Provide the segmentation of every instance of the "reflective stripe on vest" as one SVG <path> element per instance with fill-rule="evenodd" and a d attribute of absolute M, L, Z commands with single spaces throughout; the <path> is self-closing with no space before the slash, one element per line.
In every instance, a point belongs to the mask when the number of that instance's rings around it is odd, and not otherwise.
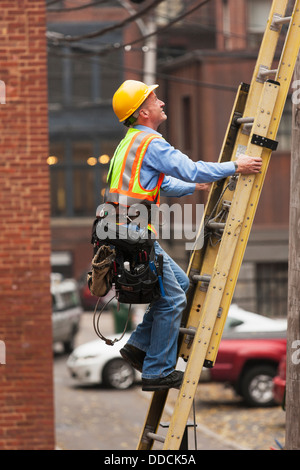
<path fill-rule="evenodd" d="M 145 153 L 150 143 L 154 138 L 163 138 L 156 134 L 152 134 L 134 129 L 129 129 L 125 137 L 120 143 L 114 155 L 108 175 L 108 180 L 110 184 L 110 188 L 107 197 L 107 202 L 111 202 L 129 205 L 137 203 L 151 204 L 155 203 L 159 205 L 159 194 L 160 188 L 165 174 L 160 174 L 156 185 L 152 190 L 147 190 L 142 187 L 140 181 L 140 171 Z"/>

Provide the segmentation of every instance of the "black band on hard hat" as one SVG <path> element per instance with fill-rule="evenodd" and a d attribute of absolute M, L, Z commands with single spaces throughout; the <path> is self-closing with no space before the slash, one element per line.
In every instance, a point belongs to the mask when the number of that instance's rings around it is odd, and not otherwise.
<path fill-rule="evenodd" d="M 125 120 L 123 124 L 127 127 L 129 127 L 135 123 L 137 119 L 134 115 L 133 113 L 132 115 Z"/>

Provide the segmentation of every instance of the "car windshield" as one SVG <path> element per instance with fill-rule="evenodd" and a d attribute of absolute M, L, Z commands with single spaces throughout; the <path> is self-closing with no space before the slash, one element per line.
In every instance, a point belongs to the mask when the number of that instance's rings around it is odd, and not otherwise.
<path fill-rule="evenodd" d="M 241 325 L 244 323 L 242 320 L 236 318 L 228 317 L 225 323 L 224 331 L 225 330 L 227 331 Z"/>

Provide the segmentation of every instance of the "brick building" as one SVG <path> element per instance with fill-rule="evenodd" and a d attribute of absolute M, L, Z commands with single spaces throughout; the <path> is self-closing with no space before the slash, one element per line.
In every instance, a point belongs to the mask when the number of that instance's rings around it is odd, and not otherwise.
<path fill-rule="evenodd" d="M 135 42 L 143 33 L 143 27 L 134 23 L 123 28 L 115 29 L 103 36 L 92 39 L 82 39 L 71 47 L 67 44 L 52 44 L 49 50 L 49 103 L 52 216 L 51 222 L 53 268 L 79 278 L 91 256 L 91 249 L 89 245 L 90 231 L 96 207 L 100 202 L 109 162 L 116 144 L 124 132 L 111 111 L 111 96 L 122 80 L 129 78 L 144 79 L 145 41 Z M 167 104 L 168 121 L 160 130 L 172 144 L 188 154 L 191 158 L 215 161 L 218 157 L 238 85 L 242 80 L 249 84 L 272 0 L 213 0 L 196 9 L 197 1 L 167 0 L 157 7 L 154 13 L 143 19 L 147 27 L 149 18 L 160 31 L 151 47 L 155 51 L 156 61 L 153 79 L 160 84 L 159 95 Z M 288 99 L 279 133 L 280 147 L 273 155 L 236 290 L 235 300 L 244 307 L 269 315 L 285 316 L 287 283 L 291 99 Z M 129 16 L 123 1 L 116 1 L 79 11 L 65 11 L 74 3 L 66 0 L 58 3 L 60 11 L 48 13 L 48 30 L 71 35 L 82 35 L 114 24 Z M 171 240 L 165 242 L 166 248 L 182 266 L 186 268 L 188 253 Z M 115 43 L 128 46 L 103 54 L 88 55 L 87 50 L 99 51 L 103 47 Z M 204 203 L 205 197 L 199 194 L 180 201 L 188 203 Z M 180 16 L 182 18 L 169 27 L 169 22 Z M 133 8 L 142 9 L 144 5 L 131 4 Z M 195 7 L 193 14 L 184 15 Z M 79 63 L 86 65 L 80 71 Z"/>
<path fill-rule="evenodd" d="M 48 61 L 49 85 L 49 117 L 51 196 L 52 217 L 51 221 L 52 239 L 52 259 L 53 269 L 77 278 L 87 269 L 92 254 L 90 242 L 91 228 L 96 208 L 101 203 L 110 159 L 118 142 L 123 134 L 123 128 L 118 123 L 111 108 L 111 98 L 118 84 L 122 82 L 127 70 L 139 70 L 143 68 L 143 56 L 141 51 L 125 53 L 117 48 L 108 54 L 100 55 L 91 55 L 73 44 L 68 47 L 49 41 Z M 49 7 L 47 13 L 48 31 L 73 36 L 82 36 L 123 21 L 128 15 L 128 11 L 120 6 L 118 1 L 106 2 L 81 10 L 71 9 L 75 2 L 64 1 Z M 116 29 L 102 37 L 77 41 L 75 45 L 98 51 L 107 44 L 117 44 L 129 41 L 131 36 L 140 34 L 137 24 L 133 23 L 127 28 Z M 133 71 L 129 76 L 134 79 L 142 79 L 141 74 Z M 76 2 L 80 5 L 88 2 Z"/>
<path fill-rule="evenodd" d="M 97 205 L 101 203 L 110 159 L 118 142 L 124 133 L 124 128 L 118 122 L 111 108 L 112 95 L 124 79 L 144 80 L 147 60 L 152 48 L 158 61 L 164 62 L 167 58 L 180 55 L 201 45 L 212 48 L 211 39 L 212 35 L 198 29 L 180 27 L 180 31 L 166 32 L 158 48 L 155 43 L 145 49 L 146 42 L 142 41 L 131 47 L 130 43 L 145 34 L 149 29 L 149 18 L 141 17 L 138 22 L 133 22 L 122 28 L 117 28 L 100 37 L 82 39 L 73 44 L 49 41 L 48 63 L 49 79 L 49 117 L 51 196 L 52 261 L 53 269 L 78 278 L 87 269 L 91 256 L 90 237 L 91 227 Z M 72 9 L 74 2 L 66 0 L 49 7 L 47 14 L 48 31 L 73 36 L 80 36 L 112 26 L 129 17 L 128 2 L 113 1 L 100 3 L 85 9 Z M 188 7 L 180 0 L 174 0 L 161 3 L 155 13 L 155 27 L 164 28 L 169 17 L 174 18 Z M 96 54 L 107 44 L 129 44 L 124 48 L 118 48 L 103 54 Z M 212 10 L 211 6 L 204 6 L 203 14 L 195 16 L 201 25 L 211 14 Z M 138 11 L 145 6 L 132 3 L 132 7 Z M 155 73 L 149 80 L 161 80 Z M 94 55 L 89 55 L 86 51 L 94 51 Z M 75 2 L 78 6 L 87 2 Z"/>
<path fill-rule="evenodd" d="M 47 64 L 45 32 L 45 0 L 11 0 L 1 2 L 0 78 L 5 84 L 5 104 L 0 104 L 1 131 L 0 136 L 0 218 L 1 222 L 0 239 L 0 340 L 5 344 L 6 364 L 0 364 L 0 450 L 50 450 L 54 448 L 53 394 L 52 373 L 53 362 L 50 281 L 50 215 L 49 192 L 49 170 L 46 162 L 48 153 Z"/>

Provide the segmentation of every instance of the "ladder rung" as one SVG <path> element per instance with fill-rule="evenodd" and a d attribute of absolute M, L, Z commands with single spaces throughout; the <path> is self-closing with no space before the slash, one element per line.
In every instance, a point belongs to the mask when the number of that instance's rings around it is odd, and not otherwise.
<path fill-rule="evenodd" d="M 165 437 L 152 432 L 148 432 L 147 434 L 147 438 L 158 441 L 164 443 L 165 441 Z"/>
<path fill-rule="evenodd" d="M 259 76 L 266 77 L 264 76 L 269 76 L 270 74 L 275 75 L 277 73 L 278 69 L 266 69 L 264 70 L 260 70 L 259 75 Z"/>
<path fill-rule="evenodd" d="M 254 121 L 254 117 L 243 117 L 241 118 L 237 118 L 235 122 L 240 125 L 241 124 L 249 123 L 253 123 Z"/>
<path fill-rule="evenodd" d="M 278 69 L 270 69 L 266 66 L 264 65 L 260 65 L 256 80 L 261 83 L 264 83 L 267 76 L 268 77 L 269 75 L 273 75 L 277 73 Z"/>
<path fill-rule="evenodd" d="M 217 230 L 224 229 L 226 224 L 221 222 L 217 222 L 209 221 L 206 226 L 212 229 Z"/>
<path fill-rule="evenodd" d="M 193 281 L 198 282 L 202 281 L 203 282 L 210 282 L 211 278 L 211 276 L 207 275 L 193 275 L 192 278 Z"/>
<path fill-rule="evenodd" d="M 196 330 L 194 329 L 181 327 L 179 331 L 181 332 L 179 333 L 186 334 L 191 336 L 195 336 Z"/>
<path fill-rule="evenodd" d="M 277 25 L 289 23 L 292 18 L 292 16 L 286 17 L 279 17 L 279 16 L 275 14 L 273 18 L 273 20 L 272 24 L 276 24 Z"/>
<path fill-rule="evenodd" d="M 271 26 L 270 24 L 270 29 L 273 31 L 279 32 L 282 24 L 288 23 L 290 22 L 292 18 L 291 16 L 287 17 L 283 17 L 279 14 L 275 13 L 273 16 Z"/>

